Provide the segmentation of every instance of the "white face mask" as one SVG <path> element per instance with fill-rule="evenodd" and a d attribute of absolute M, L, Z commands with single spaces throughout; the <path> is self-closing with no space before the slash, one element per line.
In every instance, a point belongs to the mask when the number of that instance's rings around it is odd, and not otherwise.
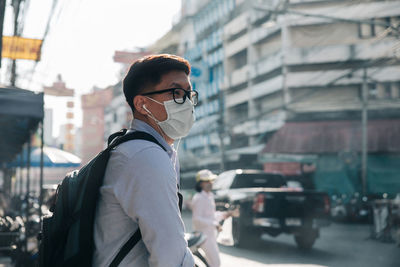
<path fill-rule="evenodd" d="M 167 113 L 167 119 L 163 121 L 157 120 L 151 112 L 144 106 L 143 107 L 149 114 L 152 119 L 157 123 L 165 134 L 169 137 L 174 140 L 187 136 L 195 120 L 194 110 L 194 106 L 192 102 L 188 99 L 182 104 L 178 104 L 173 100 L 165 101 L 162 103 L 153 99 L 148 97 L 151 100 L 159 104 L 164 105 Z"/>

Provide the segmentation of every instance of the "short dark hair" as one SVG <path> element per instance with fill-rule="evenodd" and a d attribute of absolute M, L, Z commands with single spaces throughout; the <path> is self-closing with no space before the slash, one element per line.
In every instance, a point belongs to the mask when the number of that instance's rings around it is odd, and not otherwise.
<path fill-rule="evenodd" d="M 191 68 L 189 62 L 185 59 L 176 55 L 164 54 L 160 54 L 158 55 L 152 55 L 146 56 L 135 61 L 131 66 L 123 81 L 123 91 L 126 99 L 133 112 L 134 110 L 134 106 L 133 101 L 134 97 L 144 92 L 144 91 L 147 86 L 156 85 L 161 82 L 161 76 L 171 71 L 183 71 L 189 76 Z"/>
<path fill-rule="evenodd" d="M 201 186 L 202 181 L 198 181 L 197 183 L 196 181 L 195 188 L 196 193 L 197 192 L 201 192 L 202 191 L 202 187 Z"/>

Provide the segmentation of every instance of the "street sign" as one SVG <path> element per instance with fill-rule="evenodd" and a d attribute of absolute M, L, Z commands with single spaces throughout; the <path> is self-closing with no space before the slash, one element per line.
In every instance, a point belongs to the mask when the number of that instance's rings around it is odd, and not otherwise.
<path fill-rule="evenodd" d="M 23 38 L 16 36 L 3 36 L 2 39 L 3 44 L 2 49 L 2 58 L 18 59 L 22 59 L 33 60 L 37 61 L 40 60 L 40 54 L 41 50 L 42 40 L 38 39 Z"/>

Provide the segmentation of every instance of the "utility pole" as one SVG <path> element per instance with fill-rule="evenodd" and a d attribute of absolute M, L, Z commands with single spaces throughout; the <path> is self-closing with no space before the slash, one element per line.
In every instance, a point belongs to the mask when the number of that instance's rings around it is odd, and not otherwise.
<path fill-rule="evenodd" d="M 44 120 L 42 117 L 40 124 L 41 142 L 40 148 L 41 152 L 40 157 L 40 179 L 39 186 L 40 184 L 39 193 L 39 217 L 41 221 L 42 219 L 42 209 L 41 209 L 43 202 L 43 177 L 44 159 L 44 155 L 43 151 L 44 145 Z"/>
<path fill-rule="evenodd" d="M 0 38 L 0 69 L 1 67 L 2 49 L 2 42 L 3 30 L 4 20 L 5 12 L 6 0 L 0 0 Z"/>
<path fill-rule="evenodd" d="M 361 173 L 362 183 L 363 195 L 366 195 L 367 191 L 366 185 L 367 179 L 367 175 L 368 153 L 368 94 L 367 73 L 367 69 L 363 67 L 363 72 L 362 95 L 362 150 L 362 160 Z"/>
<path fill-rule="evenodd" d="M 253 79 L 250 74 L 250 66 L 254 64 L 259 60 L 255 46 L 253 43 L 252 38 L 248 38 L 247 43 L 248 41 L 247 50 L 247 68 L 248 66 L 247 73 L 247 89 L 249 97 L 248 102 L 247 100 L 248 106 L 248 112 L 247 116 L 249 121 L 253 121 L 257 126 L 258 122 L 255 118 L 258 113 L 256 102 L 256 97 L 254 97 L 254 83 Z M 247 24 L 247 35 L 250 36 L 254 28 L 251 15 L 249 16 L 246 22 Z M 255 136 L 247 133 L 248 141 L 249 146 L 253 146 L 256 144 L 257 140 Z M 253 5 L 254 0 L 252 1 L 246 1 L 250 12 L 254 12 Z"/>
<path fill-rule="evenodd" d="M 20 11 L 20 7 L 21 3 L 23 0 L 13 0 L 12 3 L 12 4 L 14 11 L 14 30 L 13 35 L 15 36 L 19 36 L 18 27 L 18 20 Z M 17 66 L 16 65 L 16 59 L 13 59 L 12 62 L 11 71 L 11 75 L 10 82 L 11 86 L 15 86 L 16 82 L 17 75 L 16 70 Z"/>
<path fill-rule="evenodd" d="M 290 93 L 290 89 L 287 84 L 288 68 L 286 61 L 287 63 L 287 57 L 289 50 L 290 45 L 289 42 L 289 30 L 286 15 L 282 16 L 281 32 L 282 50 L 281 48 L 282 57 L 281 55 L 282 65 L 282 83 L 283 101 L 285 109 L 286 111 L 288 108 L 288 106 L 291 101 Z"/>
<path fill-rule="evenodd" d="M 218 125 L 217 126 L 220 143 L 220 151 L 221 155 L 220 170 L 221 172 L 225 171 L 226 154 L 224 141 L 225 137 L 225 126 L 223 98 L 223 90 L 220 89 L 218 97 L 219 97 L 219 103 L 220 107 L 219 118 L 217 121 Z"/>

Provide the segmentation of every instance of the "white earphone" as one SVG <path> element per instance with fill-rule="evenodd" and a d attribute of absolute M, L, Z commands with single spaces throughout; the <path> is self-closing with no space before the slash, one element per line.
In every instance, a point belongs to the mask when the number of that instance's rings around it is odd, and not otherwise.
<path fill-rule="evenodd" d="M 149 113 L 151 113 L 144 104 L 143 107 L 142 105 L 143 109 Z"/>

